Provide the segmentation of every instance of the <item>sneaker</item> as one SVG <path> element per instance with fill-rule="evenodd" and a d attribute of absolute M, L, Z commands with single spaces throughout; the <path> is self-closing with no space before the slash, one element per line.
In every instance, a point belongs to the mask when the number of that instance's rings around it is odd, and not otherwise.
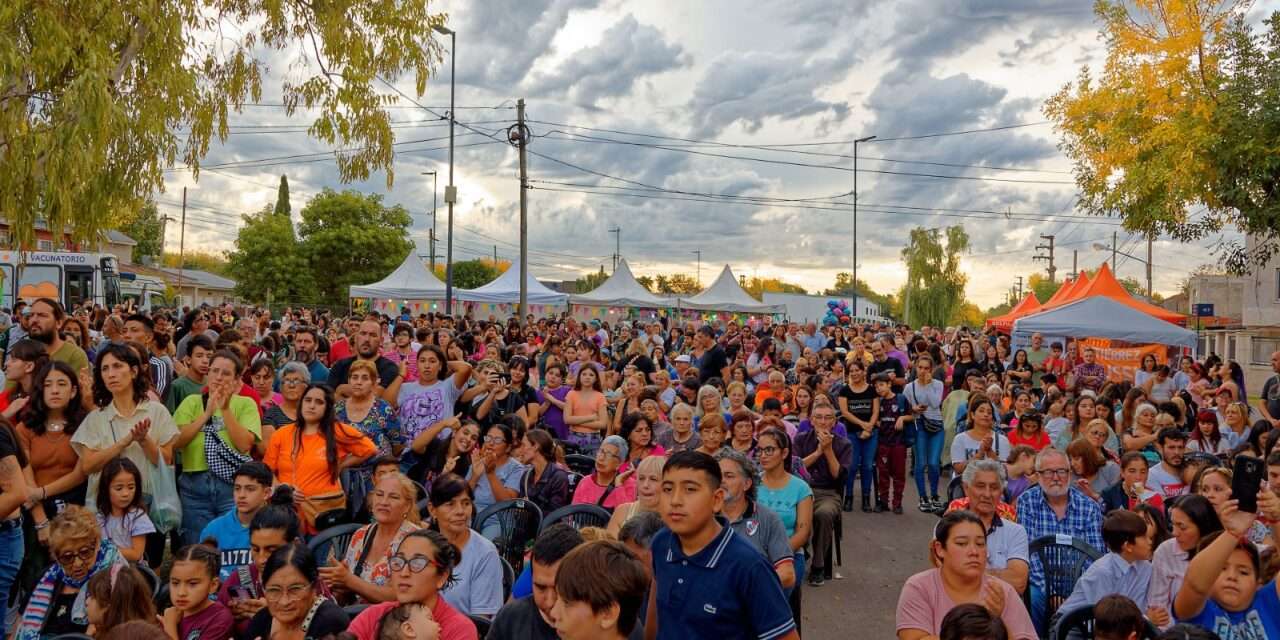
<path fill-rule="evenodd" d="M 934 507 L 932 503 L 927 499 L 922 498 L 919 503 L 919 511 L 926 513 L 930 513 L 934 511 Z"/>
<path fill-rule="evenodd" d="M 900 504 L 895 506 L 894 506 L 892 510 L 894 514 L 898 515 L 902 515 L 903 513 L 903 509 L 901 505 Z"/>
<path fill-rule="evenodd" d="M 933 496 L 930 501 L 934 505 L 935 511 L 940 512 L 944 511 L 947 506 L 947 502 L 943 500 L 938 496 Z"/>
<path fill-rule="evenodd" d="M 807 581 L 809 586 L 814 587 L 820 587 L 824 585 L 826 581 L 824 576 L 822 570 L 815 570 L 809 577 Z"/>
<path fill-rule="evenodd" d="M 877 501 L 875 508 L 875 513 L 883 513 L 889 510 L 888 506 L 883 502 Z"/>

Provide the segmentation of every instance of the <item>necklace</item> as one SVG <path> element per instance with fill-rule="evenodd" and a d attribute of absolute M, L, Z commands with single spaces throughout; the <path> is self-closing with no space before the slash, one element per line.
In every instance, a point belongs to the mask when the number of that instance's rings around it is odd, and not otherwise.
<path fill-rule="evenodd" d="M 59 433 L 63 431 L 65 427 L 66 422 L 51 422 L 46 423 L 46 430 L 51 433 Z"/>

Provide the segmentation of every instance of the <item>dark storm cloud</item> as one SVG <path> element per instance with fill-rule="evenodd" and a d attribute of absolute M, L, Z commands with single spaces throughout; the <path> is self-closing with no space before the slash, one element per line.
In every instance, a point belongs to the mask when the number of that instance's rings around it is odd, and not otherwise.
<path fill-rule="evenodd" d="M 585 106 L 594 106 L 600 99 L 628 95 L 638 81 L 647 76 L 686 66 L 690 63 L 689 57 L 678 44 L 669 43 L 662 32 L 650 25 L 642 25 L 632 15 L 628 15 L 603 33 L 599 44 L 575 52 L 550 74 L 535 75 L 528 84 L 533 95 L 565 94 L 571 102 Z"/>
<path fill-rule="evenodd" d="M 449 26 L 458 32 L 458 79 L 460 83 L 506 92 L 522 82 L 537 59 L 549 52 L 553 40 L 566 23 L 572 10 L 596 8 L 598 0 L 525 0 L 518 2 L 469 2 L 452 16 Z"/>

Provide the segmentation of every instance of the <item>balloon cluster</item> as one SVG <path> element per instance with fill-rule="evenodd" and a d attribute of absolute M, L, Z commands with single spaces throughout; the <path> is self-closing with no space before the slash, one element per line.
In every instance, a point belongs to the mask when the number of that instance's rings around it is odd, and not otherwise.
<path fill-rule="evenodd" d="M 848 303 L 846 300 L 836 300 L 834 299 L 827 302 L 828 310 L 823 320 L 823 326 L 849 325 L 852 321 Z"/>

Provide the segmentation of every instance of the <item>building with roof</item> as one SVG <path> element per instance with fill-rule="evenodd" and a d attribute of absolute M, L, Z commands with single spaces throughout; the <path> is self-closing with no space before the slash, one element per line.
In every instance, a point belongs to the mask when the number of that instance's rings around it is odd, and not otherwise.
<path fill-rule="evenodd" d="M 180 273 L 177 268 L 160 266 L 159 270 L 169 275 L 175 283 L 175 287 L 179 290 L 183 306 L 198 306 L 202 304 L 217 305 L 238 301 L 234 290 L 237 283 L 230 279 L 207 272 L 193 269 L 183 269 Z"/>

